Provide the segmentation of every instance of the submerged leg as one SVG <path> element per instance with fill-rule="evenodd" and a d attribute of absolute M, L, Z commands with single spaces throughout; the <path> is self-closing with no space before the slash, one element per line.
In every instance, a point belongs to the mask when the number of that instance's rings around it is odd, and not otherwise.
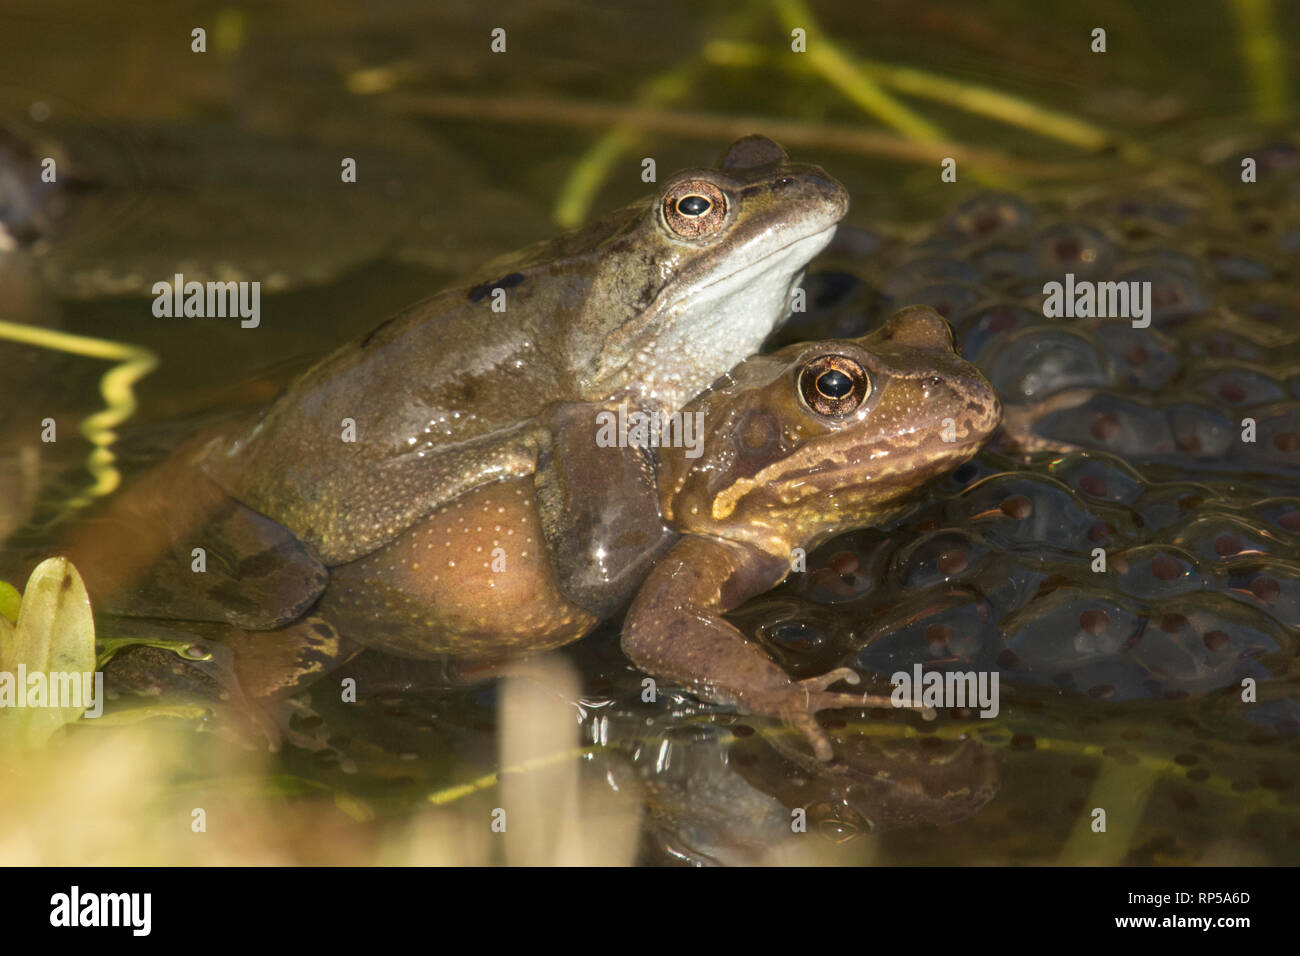
<path fill-rule="evenodd" d="M 828 687 L 842 680 L 857 684 L 859 676 L 849 668 L 839 668 L 813 678 L 795 681 L 758 645 L 750 641 L 721 616 L 750 597 L 766 591 L 783 579 L 788 568 L 780 561 L 717 539 L 692 536 L 684 537 L 655 568 L 631 606 L 623 628 L 622 645 L 626 654 L 639 666 L 653 674 L 684 685 L 704 699 L 736 706 L 746 712 L 782 718 L 798 728 L 808 739 L 819 760 L 832 759 L 831 742 L 815 717 L 818 710 L 892 706 L 889 699 L 828 691 Z"/>

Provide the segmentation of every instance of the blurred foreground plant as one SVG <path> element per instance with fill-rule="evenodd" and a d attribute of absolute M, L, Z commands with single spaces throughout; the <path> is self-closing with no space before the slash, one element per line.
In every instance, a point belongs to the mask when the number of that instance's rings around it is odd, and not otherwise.
<path fill-rule="evenodd" d="M 13 620 L 3 611 L 13 608 L 15 592 L 10 585 L 0 603 L 0 749 L 24 749 L 41 747 L 63 726 L 79 719 L 89 702 L 84 699 L 72 706 L 54 706 L 60 683 L 55 674 L 75 675 L 75 682 L 81 687 L 80 675 L 93 673 L 95 666 L 95 630 L 89 599 L 79 572 L 66 558 L 57 557 L 44 560 L 31 574 Z M 26 678 L 38 678 L 46 684 L 46 692 L 40 696 L 45 706 L 18 706 L 19 699 L 28 695 Z"/>

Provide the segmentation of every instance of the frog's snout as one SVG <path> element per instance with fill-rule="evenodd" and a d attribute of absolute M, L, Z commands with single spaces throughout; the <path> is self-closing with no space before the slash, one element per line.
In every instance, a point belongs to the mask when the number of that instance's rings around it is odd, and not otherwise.
<path fill-rule="evenodd" d="M 982 387 L 973 399 L 968 399 L 968 407 L 972 406 L 973 418 L 972 429 L 982 435 L 982 441 L 987 441 L 1000 426 L 1003 412 L 1001 400 L 995 389 L 978 371 L 974 369 L 974 375 Z"/>
<path fill-rule="evenodd" d="M 982 445 L 1001 424 L 1002 404 L 996 390 L 977 367 L 959 355 L 950 324 L 933 307 L 910 304 L 894 313 L 876 334 L 881 342 L 912 351 L 913 360 L 930 363 L 931 375 L 924 383 L 917 410 L 924 414 L 932 414 L 940 425 L 950 420 L 956 426 L 958 443 L 963 446 Z"/>
<path fill-rule="evenodd" d="M 1000 425 L 1003 411 L 999 395 L 977 367 L 954 355 L 955 369 L 935 381 L 946 394 L 938 397 L 940 407 L 947 406 L 951 411 L 962 443 L 981 445 L 990 438 Z"/>
<path fill-rule="evenodd" d="M 807 188 L 822 208 L 827 221 L 831 223 L 837 223 L 847 215 L 850 203 L 850 197 L 846 188 L 838 181 L 816 166 L 803 166 L 798 168 Z"/>
<path fill-rule="evenodd" d="M 764 181 L 741 191 L 776 197 L 784 208 L 798 210 L 798 221 L 807 224 L 808 233 L 819 232 L 837 224 L 848 212 L 850 201 L 848 189 L 818 166 L 807 164 L 792 164 Z"/>

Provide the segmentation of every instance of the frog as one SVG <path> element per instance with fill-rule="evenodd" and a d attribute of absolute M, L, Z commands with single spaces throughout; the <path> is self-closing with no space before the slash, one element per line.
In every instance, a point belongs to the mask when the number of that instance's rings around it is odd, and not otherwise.
<path fill-rule="evenodd" d="M 468 279 L 419 302 L 321 360 L 292 384 L 257 420 L 213 440 L 199 467 L 225 494 L 283 526 L 328 568 L 348 563 L 389 544 L 437 508 L 486 483 L 531 476 L 550 435 L 542 412 L 553 406 L 626 401 L 669 415 L 754 351 L 787 316 L 806 263 L 829 243 L 849 204 L 846 189 L 817 166 L 792 163 L 781 146 L 757 134 L 732 143 L 714 168 L 687 169 L 667 178 L 655 194 L 571 232 L 493 261 Z"/>
<path fill-rule="evenodd" d="M 507 478 L 475 488 L 439 508 L 372 555 L 331 568 L 329 586 L 312 613 L 367 646 L 404 657 L 499 660 L 564 646 L 585 636 L 603 619 L 626 609 L 620 638 L 624 653 L 636 666 L 705 700 L 785 721 L 801 732 L 820 761 L 832 760 L 833 748 L 816 715 L 828 709 L 891 705 L 888 699 L 831 690 L 838 683 L 858 684 L 858 674 L 847 666 L 797 681 L 725 617 L 726 613 L 787 579 L 803 554 L 837 534 L 875 524 L 930 481 L 973 457 L 999 426 L 1002 404 L 989 382 L 957 353 L 948 323 L 930 307 L 907 307 L 861 338 L 798 343 L 745 360 L 684 406 L 681 419 L 703 423 L 698 442 L 600 442 L 598 416 L 587 403 L 552 409 L 563 438 L 548 447 L 537 475 Z"/>

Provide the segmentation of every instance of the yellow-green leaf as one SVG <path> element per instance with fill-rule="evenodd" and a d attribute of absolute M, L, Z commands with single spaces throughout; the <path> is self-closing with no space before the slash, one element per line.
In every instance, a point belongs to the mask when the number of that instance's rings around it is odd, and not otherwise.
<path fill-rule="evenodd" d="M 21 600 L 21 594 L 14 586 L 0 579 L 0 617 L 6 618 L 9 623 L 16 623 Z"/>
<path fill-rule="evenodd" d="M 86 708 L 85 690 L 93 693 L 95 658 L 94 624 L 87 592 L 79 574 L 69 560 L 58 556 L 40 563 L 29 578 L 18 612 L 16 627 L 0 629 L 0 740 L 26 747 L 40 747 L 63 725 L 77 720 Z M 34 703 L 34 689 L 45 683 L 44 706 L 16 706 Z M 68 706 L 50 706 L 59 703 L 62 688 L 68 693 Z M 81 675 L 92 674 L 89 688 Z"/>

